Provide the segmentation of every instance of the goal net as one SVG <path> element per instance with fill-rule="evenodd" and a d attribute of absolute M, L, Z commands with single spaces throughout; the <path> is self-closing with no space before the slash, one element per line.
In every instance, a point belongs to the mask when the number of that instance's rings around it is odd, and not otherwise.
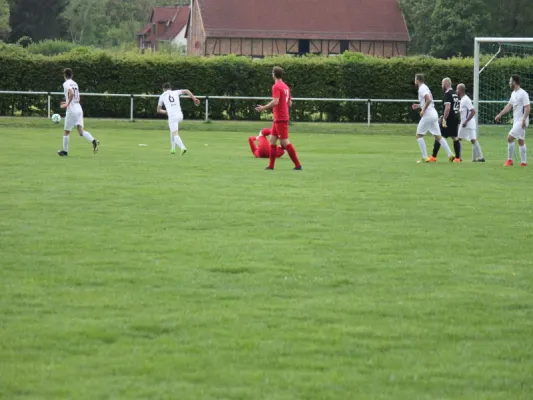
<path fill-rule="evenodd" d="M 514 73 L 521 76 L 521 87 L 529 93 L 533 99 L 533 38 L 475 38 L 474 91 L 474 106 L 478 112 L 478 124 L 494 124 L 494 118 L 509 101 L 511 93 L 509 86 L 509 79 Z M 512 112 L 504 116 L 503 123 L 510 123 L 512 118 Z"/>

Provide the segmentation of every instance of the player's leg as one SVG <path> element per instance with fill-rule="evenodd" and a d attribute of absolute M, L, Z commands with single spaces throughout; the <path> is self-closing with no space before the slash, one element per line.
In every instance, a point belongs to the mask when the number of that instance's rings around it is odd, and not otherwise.
<path fill-rule="evenodd" d="M 288 138 L 289 137 L 283 136 L 285 137 L 280 140 L 281 144 L 281 147 L 285 149 L 289 155 L 294 164 L 294 170 L 302 170 L 302 167 L 297 155 L 296 151 L 294 147 L 290 142 Z"/>
<path fill-rule="evenodd" d="M 187 151 L 187 149 L 184 144 L 179 134 L 179 124 L 183 119 L 182 117 L 177 120 L 169 121 L 169 126 L 172 133 L 172 141 L 174 150 L 175 152 L 175 146 L 179 146 L 181 153 L 181 155 L 184 155 Z"/>
<path fill-rule="evenodd" d="M 416 138 L 422 157 L 422 161 L 425 162 L 430 162 L 427 152 L 427 147 L 425 142 L 424 137 L 428 130 L 427 122 L 426 119 L 422 118 L 419 122 L 418 126 L 417 127 Z"/>
<path fill-rule="evenodd" d="M 439 142 L 441 146 L 447 153 L 450 162 L 454 162 L 455 158 L 446 140 L 441 134 L 439 125 L 437 119 L 428 121 L 427 130 L 434 136 L 435 140 L 439 141 Z"/>
<path fill-rule="evenodd" d="M 256 137 L 251 136 L 251 137 L 248 138 L 249 145 L 252 153 L 256 157 L 257 157 L 256 154 L 257 147 L 255 143 Z"/>
<path fill-rule="evenodd" d="M 457 159 L 460 161 L 462 161 L 462 146 L 461 142 L 458 137 L 452 137 L 455 155 L 456 159 Z"/>
<path fill-rule="evenodd" d="M 277 146 L 278 136 L 277 124 L 273 122 L 270 138 L 269 164 L 266 168 L 266 170 L 274 170 L 276 159 L 276 150 Z"/>
<path fill-rule="evenodd" d="M 81 119 L 78 119 L 76 127 L 80 136 L 84 138 L 92 144 L 94 153 L 97 153 L 99 148 L 99 141 L 95 139 L 91 133 L 85 130 L 84 131 L 83 120 L 83 116 L 81 116 Z"/>
<path fill-rule="evenodd" d="M 485 162 L 485 161 L 481 147 L 479 142 L 476 138 L 472 138 L 471 142 L 473 147 L 473 161 L 476 162 Z"/>
<path fill-rule="evenodd" d="M 435 139 L 433 147 L 432 156 L 430 157 L 432 162 L 436 161 L 438 154 L 439 151 L 441 146 L 439 142 L 436 140 Z"/>
<path fill-rule="evenodd" d="M 514 164 L 513 162 L 515 146 L 515 138 L 514 136 L 516 133 L 513 128 L 509 134 L 507 139 L 508 145 L 508 156 L 506 161 L 503 166 L 511 166 Z"/>
<path fill-rule="evenodd" d="M 527 150 L 524 137 L 518 140 L 520 152 L 521 166 L 527 166 Z"/>
<path fill-rule="evenodd" d="M 64 131 L 63 138 L 62 146 L 62 150 L 58 150 L 57 154 L 60 156 L 68 156 L 68 152 L 69 140 L 70 131 L 65 129 Z"/>

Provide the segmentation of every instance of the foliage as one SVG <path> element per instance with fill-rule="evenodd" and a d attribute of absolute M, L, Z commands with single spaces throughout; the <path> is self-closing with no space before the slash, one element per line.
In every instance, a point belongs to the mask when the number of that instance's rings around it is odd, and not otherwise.
<path fill-rule="evenodd" d="M 27 47 L 28 52 L 35 54 L 40 54 L 48 56 L 51 56 L 69 52 L 76 48 L 75 44 L 69 41 L 59 40 L 45 40 L 43 41 L 29 44 Z"/>
<path fill-rule="evenodd" d="M 0 0 L 0 40 L 6 39 L 11 31 L 9 23 L 10 16 L 10 12 L 9 5 L 7 0 Z"/>
<path fill-rule="evenodd" d="M 452 0 L 400 0 L 411 36 L 410 54 L 428 54 L 443 58 L 460 55 L 467 56 L 473 56 L 474 40 L 475 36 L 488 36 L 529 37 L 533 36 L 533 7 L 531 7 L 531 0 L 508 0 L 504 2 L 500 0 L 470 0 L 466 2 L 459 2 Z"/>
<path fill-rule="evenodd" d="M 45 39 L 62 38 L 65 32 L 65 22 L 61 15 L 65 7 L 67 0 L 10 0 L 10 22 L 11 30 L 10 41 L 15 42 L 24 36 L 28 36 L 33 42 Z"/>
<path fill-rule="evenodd" d="M 143 55 L 132 53 L 117 54 L 83 48 L 76 48 L 71 52 L 52 57 L 22 53 L 0 55 L 0 87 L 17 90 L 61 91 L 63 67 L 73 67 L 81 92 L 100 92 L 134 94 L 159 94 L 162 82 L 171 81 L 175 87 L 188 88 L 200 95 L 217 96 L 269 96 L 272 83 L 270 71 L 274 65 L 282 65 L 286 71 L 286 79 L 292 88 L 294 97 L 332 98 L 353 98 L 414 99 L 416 94 L 412 81 L 415 72 L 425 72 L 436 97 L 439 97 L 440 80 L 445 76 L 450 76 L 454 82 L 462 81 L 471 88 L 473 63 L 472 59 L 455 59 L 447 61 L 424 57 L 384 59 L 348 53 L 336 58 L 308 57 L 280 57 L 257 60 L 234 56 L 206 58 L 182 57 L 172 54 Z M 293 119 L 301 121 L 365 121 L 367 114 L 365 102 L 353 103 L 343 103 L 296 101 L 292 113 Z M 254 101 L 218 101 L 213 98 L 210 102 L 210 117 L 214 119 L 256 119 L 260 117 L 254 110 Z M 124 99 L 85 97 L 83 103 L 87 116 L 112 117 L 124 117 L 129 115 L 129 102 Z M 407 122 L 415 120 L 418 116 L 405 104 L 379 104 L 373 107 L 374 118 L 386 122 Z M 135 100 L 135 117 L 155 117 L 155 99 L 140 99 Z M 1 98 L 0 114 L 9 114 L 28 98 L 19 97 L 8 100 Z M 189 118 L 203 118 L 203 110 L 185 101 L 184 110 Z"/>

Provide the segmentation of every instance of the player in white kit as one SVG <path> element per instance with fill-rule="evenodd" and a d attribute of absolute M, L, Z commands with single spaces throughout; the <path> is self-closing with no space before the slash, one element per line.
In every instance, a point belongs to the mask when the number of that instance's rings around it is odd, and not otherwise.
<path fill-rule="evenodd" d="M 450 162 L 454 162 L 455 158 L 446 140 L 442 137 L 438 120 L 439 119 L 438 114 L 434 106 L 433 98 L 431 92 L 425 83 L 424 84 L 425 79 L 423 74 L 415 74 L 415 83 L 418 88 L 418 94 L 419 104 L 413 104 L 412 108 L 415 110 L 421 109 L 420 113 L 421 119 L 418 125 L 416 138 L 422 155 L 422 162 L 431 162 L 428 157 L 426 144 L 424 140 L 424 136 L 428 131 L 433 135 L 436 141 L 438 141 L 447 153 Z"/>
<path fill-rule="evenodd" d="M 472 153 L 472 162 L 485 162 L 479 142 L 477 139 L 477 135 L 476 122 L 474 118 L 476 114 L 476 110 L 473 106 L 472 102 L 468 95 L 466 95 L 466 86 L 462 83 L 457 86 L 456 92 L 461 101 L 460 102 L 460 112 L 461 120 L 459 128 L 458 136 L 460 140 L 467 140 L 471 142 L 473 146 Z"/>
<path fill-rule="evenodd" d="M 83 111 L 80 102 L 80 96 L 78 84 L 73 79 L 73 73 L 72 69 L 68 68 L 64 70 L 64 77 L 65 81 L 63 85 L 65 96 L 65 101 L 61 103 L 61 108 L 66 109 L 66 113 L 64 125 L 63 148 L 57 152 L 59 156 L 68 156 L 69 134 L 75 128 L 77 128 L 79 135 L 83 137 L 91 143 L 93 148 L 93 152 L 97 154 L 99 147 L 99 141 L 94 138 L 90 133 L 84 130 Z"/>
<path fill-rule="evenodd" d="M 167 115 L 170 132 L 171 150 L 171 154 L 176 154 L 176 144 L 180 149 L 182 156 L 188 151 L 179 135 L 179 125 L 183 120 L 183 116 L 180 104 L 180 97 L 182 94 L 187 95 L 193 100 L 194 104 L 198 106 L 200 104 L 200 100 L 195 97 L 188 89 L 176 90 L 172 90 L 170 83 L 166 83 L 162 86 L 164 91 L 159 100 L 157 110 L 159 114 Z M 165 110 L 162 109 L 164 105 Z"/>
<path fill-rule="evenodd" d="M 521 166 L 527 166 L 527 151 L 525 141 L 526 129 L 529 125 L 529 119 L 531 108 L 528 93 L 520 87 L 520 76 L 514 74 L 510 79 L 509 85 L 513 92 L 509 102 L 506 106 L 494 119 L 499 122 L 503 116 L 513 109 L 513 126 L 508 135 L 508 158 L 504 165 L 505 166 L 513 166 L 513 160 L 515 145 L 514 141 L 517 139 L 520 147 L 520 152 Z"/>

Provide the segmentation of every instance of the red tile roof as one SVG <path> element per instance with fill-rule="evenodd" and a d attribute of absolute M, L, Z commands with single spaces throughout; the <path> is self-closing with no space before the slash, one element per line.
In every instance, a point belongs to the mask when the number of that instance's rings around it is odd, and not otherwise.
<path fill-rule="evenodd" d="M 373 40 L 410 41 L 409 35 L 398 0 L 246 0 L 244 5 L 242 0 L 198 0 L 202 14 L 204 28 L 208 37 L 274 38 L 289 39 Z"/>
<path fill-rule="evenodd" d="M 157 40 L 173 40 L 187 25 L 189 20 L 190 8 L 189 6 L 171 6 L 167 7 L 154 7 L 151 14 L 150 21 L 136 35 L 143 36 L 149 34 L 151 40 L 155 40 L 152 30 L 153 24 L 162 23 L 166 23 L 165 30 L 157 35 Z"/>

